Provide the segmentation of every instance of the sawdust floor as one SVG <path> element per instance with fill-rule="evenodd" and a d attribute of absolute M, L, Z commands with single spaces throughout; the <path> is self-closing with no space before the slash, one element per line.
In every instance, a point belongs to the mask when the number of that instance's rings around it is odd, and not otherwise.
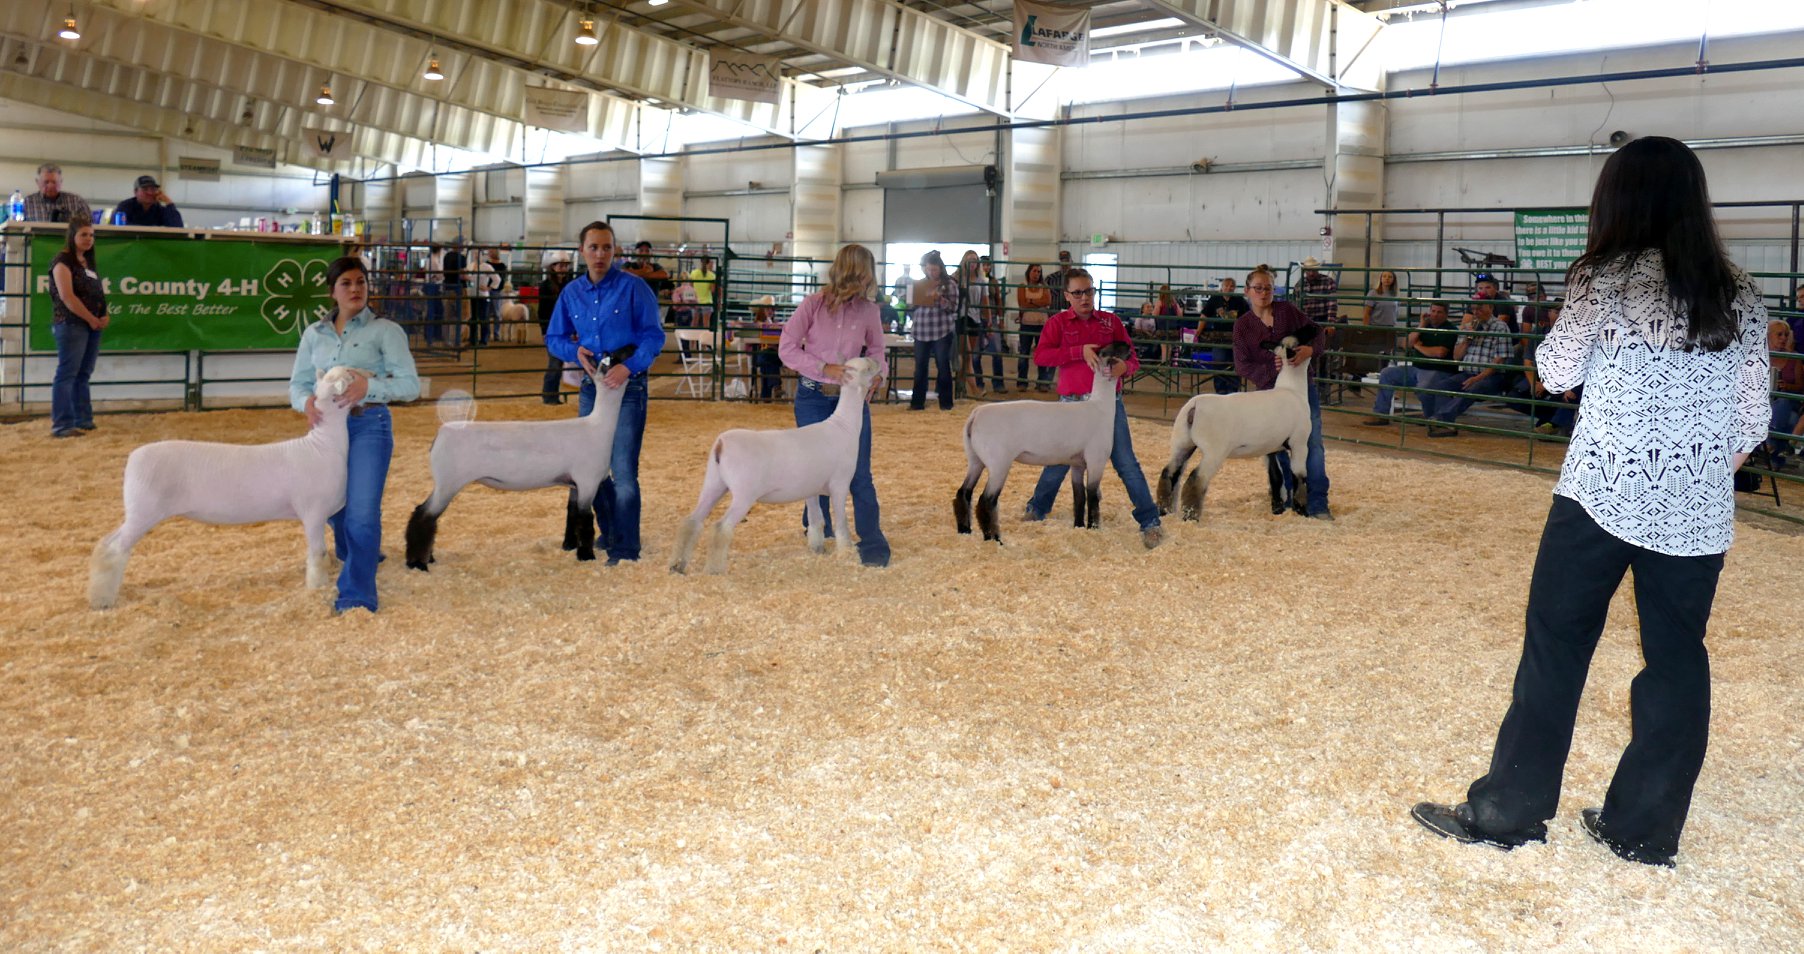
<path fill-rule="evenodd" d="M 1746 526 L 1728 562 L 1712 626 L 1716 699 L 1712 743 L 1676 872 L 1619 863 L 1577 829 L 1578 809 L 1598 803 L 1627 733 L 1627 688 L 1639 660 L 1626 587 L 1598 653 L 1550 843 L 1506 854 L 1430 838 L 1406 814 L 1416 799 L 1454 800 L 1483 768 L 1514 670 L 1529 564 L 1550 497 L 1546 477 L 1331 447 L 1336 524 L 1268 515 L 1259 461 L 1230 462 L 1210 496 L 1206 523 L 1175 526 L 1164 548 L 1142 550 L 1114 475 L 1104 482 L 1104 529 L 1079 533 L 1062 520 L 1027 526 L 1017 517 L 1034 474 L 1019 469 L 1004 496 L 1004 548 L 953 534 L 949 503 L 963 467 L 957 413 L 876 411 L 876 472 L 896 562 L 881 572 L 805 552 L 796 507 L 757 509 L 739 534 L 730 575 L 677 577 L 665 570 L 676 523 L 692 504 L 708 439 L 727 425 L 788 426 L 787 408 L 654 403 L 644 458 L 646 561 L 609 570 L 559 551 L 564 494 L 469 491 L 446 514 L 431 574 L 401 568 L 400 532 L 427 488 L 433 408 L 402 408 L 388 502 L 382 614 L 332 618 L 326 592 L 305 590 L 298 526 L 160 526 L 136 550 L 117 611 L 84 609 L 89 548 L 117 522 L 123 456 L 141 441 L 173 437 L 268 441 L 297 434 L 297 416 L 279 410 L 107 417 L 97 435 L 53 443 L 40 423 L 0 428 L 10 570 L 0 609 L 0 950 L 50 950 L 1335 950 L 1796 950 L 1804 933 L 1804 731 L 1797 717 L 1804 667 L 1799 615 L 1804 538 Z M 1165 428 L 1136 421 L 1136 447 L 1156 474 Z M 570 413 L 528 402 L 489 403 L 484 419 Z"/>

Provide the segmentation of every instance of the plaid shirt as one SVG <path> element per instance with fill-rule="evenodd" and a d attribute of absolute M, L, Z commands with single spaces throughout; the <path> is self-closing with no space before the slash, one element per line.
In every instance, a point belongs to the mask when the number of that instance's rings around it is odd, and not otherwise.
<path fill-rule="evenodd" d="M 1296 304 L 1311 321 L 1318 323 L 1336 321 L 1338 301 L 1333 296 L 1338 292 L 1338 284 L 1336 280 L 1324 273 L 1318 271 L 1313 273 L 1305 272 L 1297 287 Z"/>
<path fill-rule="evenodd" d="M 40 191 L 24 197 L 25 217 L 27 221 L 35 221 L 65 223 L 72 221 L 92 222 L 92 212 L 87 202 L 79 195 L 66 191 L 60 191 L 55 199 L 46 198 Z"/>
<path fill-rule="evenodd" d="M 938 303 L 931 306 L 913 306 L 908 310 L 914 341 L 929 341 L 936 340 L 954 332 L 961 299 L 958 283 L 949 275 L 944 275 L 940 281 Z"/>
<path fill-rule="evenodd" d="M 1469 343 L 1460 364 L 1462 371 L 1473 373 L 1497 369 L 1487 369 L 1486 365 L 1509 363 L 1515 341 L 1509 336 L 1510 330 L 1507 324 L 1500 318 L 1494 316 L 1476 330 L 1483 332 L 1495 332 L 1496 336 L 1487 335 L 1483 336 L 1465 335 L 1461 339 Z"/>

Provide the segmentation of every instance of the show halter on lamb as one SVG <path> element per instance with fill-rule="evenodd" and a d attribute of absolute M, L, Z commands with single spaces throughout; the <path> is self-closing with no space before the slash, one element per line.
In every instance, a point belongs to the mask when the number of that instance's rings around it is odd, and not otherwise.
<path fill-rule="evenodd" d="M 975 509 L 984 540 L 1000 540 L 997 502 L 1013 462 L 1044 466 L 1069 465 L 1075 505 L 1074 527 L 1097 527 L 1101 479 L 1113 448 L 1117 378 L 1132 350 L 1126 342 L 1112 342 L 1097 351 L 1098 368 L 1088 400 L 1055 403 L 1030 400 L 983 405 L 973 410 L 964 428 L 964 443 L 968 464 L 967 475 L 955 498 L 955 517 L 958 533 L 970 534 L 973 489 L 987 468 L 989 476 Z"/>
<path fill-rule="evenodd" d="M 213 524 L 244 524 L 275 520 L 300 520 L 308 547 L 306 585 L 310 588 L 322 587 L 328 580 L 325 532 L 329 518 L 344 507 L 349 439 L 346 419 L 351 409 L 336 401 L 361 371 L 341 365 L 320 376 L 314 390 L 322 421 L 301 437 L 271 444 L 243 445 L 177 440 L 162 441 L 138 447 L 127 458 L 123 487 L 125 517 L 120 526 L 96 545 L 90 561 L 89 601 L 92 608 L 105 609 L 115 605 L 132 547 L 163 520 L 178 516 Z"/>
<path fill-rule="evenodd" d="M 705 519 L 722 496 L 731 493 L 731 503 L 714 530 L 705 571 L 715 574 L 725 573 L 733 531 L 755 503 L 788 503 L 806 500 L 809 550 L 824 552 L 824 533 L 819 496 L 829 496 L 836 536 L 835 556 L 849 554 L 850 525 L 846 520 L 846 503 L 857 464 L 866 396 L 878 374 L 877 362 L 862 356 L 846 361 L 837 407 L 827 420 L 791 430 L 730 430 L 720 434 L 710 447 L 702 489 L 695 508 L 680 526 L 670 570 L 685 573 Z"/>
<path fill-rule="evenodd" d="M 1161 514 L 1171 513 L 1173 493 L 1191 455 L 1201 449 L 1198 465 L 1184 481 L 1181 500 L 1183 520 L 1199 520 L 1208 484 L 1227 459 L 1266 455 L 1273 514 L 1282 513 L 1287 504 L 1299 515 L 1306 514 L 1307 488 L 1307 450 L 1311 424 L 1307 390 L 1311 385 L 1307 362 L 1291 363 L 1295 351 L 1314 337 L 1314 327 L 1306 327 L 1281 342 L 1261 344 L 1284 362 L 1272 389 L 1223 395 L 1203 394 L 1190 399 L 1173 422 L 1171 459 L 1162 472 L 1156 495 Z M 1296 485 L 1287 495 L 1275 452 L 1288 449 Z"/>
<path fill-rule="evenodd" d="M 511 492 L 563 485 L 570 489 L 563 549 L 575 550 L 578 561 L 595 560 L 592 503 L 602 483 L 609 475 L 616 427 L 626 389 L 604 387 L 599 379 L 610 367 L 629 358 L 637 346 L 629 344 L 605 357 L 595 370 L 597 398 L 589 414 L 582 417 L 549 421 L 460 422 L 441 425 L 429 455 L 435 485 L 430 496 L 413 511 L 406 532 L 406 566 L 429 571 L 439 518 L 459 492 L 473 482 Z"/>

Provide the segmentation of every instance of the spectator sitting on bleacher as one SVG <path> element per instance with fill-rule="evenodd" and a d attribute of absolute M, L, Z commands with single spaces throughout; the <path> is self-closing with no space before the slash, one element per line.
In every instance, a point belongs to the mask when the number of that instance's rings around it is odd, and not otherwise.
<path fill-rule="evenodd" d="M 1497 302 L 1493 309 L 1494 315 L 1505 324 L 1508 330 L 1513 333 L 1517 330 L 1518 324 L 1517 312 L 1509 295 L 1503 292 L 1497 279 L 1489 274 L 1480 274 L 1475 278 L 1473 298 L 1487 299 Z"/>
<path fill-rule="evenodd" d="M 1457 369 L 1457 365 L 1450 359 L 1459 336 L 1449 323 L 1448 306 L 1444 303 L 1437 302 L 1431 305 L 1418 328 L 1409 334 L 1407 346 L 1413 362 L 1396 364 L 1382 370 L 1379 375 L 1379 387 L 1372 415 L 1361 422 L 1368 425 L 1385 425 L 1391 423 L 1389 417 L 1394 388 L 1425 386 L 1430 379 L 1446 376 Z M 1423 395 L 1425 409 L 1431 396 Z"/>
<path fill-rule="evenodd" d="M 1804 377 L 1804 359 L 1796 357 L 1780 357 L 1781 352 L 1794 353 L 1799 351 L 1794 332 L 1786 322 L 1772 319 L 1769 323 L 1768 342 L 1774 379 L 1770 430 L 1778 434 L 1804 435 Z M 1798 441 L 1769 436 L 1766 446 L 1771 458 L 1771 469 L 1778 470 L 1787 466 L 1786 452 L 1796 448 Z"/>
<path fill-rule="evenodd" d="M 1479 396 L 1492 396 L 1501 394 L 1504 382 L 1503 368 L 1491 366 L 1508 363 L 1512 344 L 1508 325 L 1495 315 L 1492 305 L 1487 302 L 1477 302 L 1463 318 L 1460 327 L 1463 333 L 1455 345 L 1453 358 L 1461 363 L 1458 372 L 1434 376 L 1425 386 L 1436 391 L 1463 391 L 1468 396 L 1423 395 L 1425 418 L 1449 426 L 1469 409 Z M 1432 438 L 1458 435 L 1454 427 L 1429 425 L 1427 435 Z M 1481 291 L 1474 297 L 1485 297 Z"/>
<path fill-rule="evenodd" d="M 1559 430 L 1570 434 L 1583 388 L 1577 388 L 1558 394 L 1550 394 L 1541 383 L 1535 369 L 1534 352 L 1542 337 L 1548 333 L 1559 316 L 1559 308 L 1529 305 L 1523 309 L 1519 327 L 1521 334 L 1531 336 L 1518 339 L 1511 363 L 1522 365 L 1520 374 L 1512 373 L 1504 393 L 1520 398 L 1562 402 L 1564 407 L 1545 405 L 1512 405 L 1513 409 L 1530 414 L 1534 419 L 1536 432 L 1550 434 Z"/>

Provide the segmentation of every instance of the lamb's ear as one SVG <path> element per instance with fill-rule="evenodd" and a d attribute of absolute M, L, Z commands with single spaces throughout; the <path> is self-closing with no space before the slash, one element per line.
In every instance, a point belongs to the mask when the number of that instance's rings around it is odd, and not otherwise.
<path fill-rule="evenodd" d="M 1292 333 L 1296 343 L 1299 346 L 1306 344 L 1315 338 L 1319 330 L 1319 326 L 1311 324 L 1303 327 Z"/>
<path fill-rule="evenodd" d="M 1261 350 L 1270 351 L 1274 350 L 1279 346 L 1279 342 L 1269 341 L 1263 341 L 1258 344 L 1258 346 Z"/>
<path fill-rule="evenodd" d="M 636 353 L 637 348 L 635 344 L 628 344 L 609 353 L 608 358 L 610 364 L 620 364 L 625 362 Z"/>

